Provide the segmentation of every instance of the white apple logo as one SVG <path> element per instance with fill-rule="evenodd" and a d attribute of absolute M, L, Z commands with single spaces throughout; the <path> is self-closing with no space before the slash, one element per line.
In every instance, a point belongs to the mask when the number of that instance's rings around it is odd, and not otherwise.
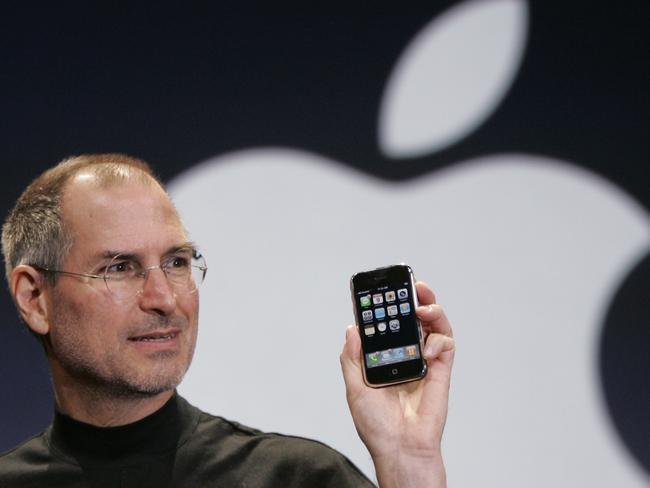
<path fill-rule="evenodd" d="M 545 487 L 550 486 L 647 487 L 647 479 L 622 448 L 607 419 L 597 384 L 597 325 L 618 281 L 650 246 L 650 218 L 643 208 L 607 181 L 565 162 L 522 154 L 498 154 L 460 163 L 409 183 L 391 184 L 376 180 L 311 152 L 288 148 L 262 148 L 221 155 L 190 168 L 170 183 L 171 192 L 194 240 L 201 244 L 210 268 L 202 296 L 200 337 L 194 362 L 180 392 L 203 409 L 262 429 L 316 438 L 342 451 L 372 478 L 373 466 L 355 431 L 346 406 L 338 359 L 346 325 L 353 320 L 347 280 L 354 271 L 404 261 L 433 286 L 454 323 L 458 349 L 444 450 L 451 486 Z M 493 110 L 511 82 L 525 38 L 526 4 L 515 0 L 469 1 L 438 18 L 402 57 L 388 85 L 380 122 L 380 147 L 395 159 L 436 149 L 462 138 Z M 491 87 L 465 104 L 458 93 L 480 91 L 485 77 L 449 68 L 440 74 L 430 58 L 418 52 L 435 44 L 439 52 L 460 53 L 458 60 L 468 68 L 476 52 L 467 49 L 466 39 L 488 39 L 493 31 L 511 33 L 500 37 L 512 45 L 505 57 L 499 43 L 478 42 L 499 52 L 481 52 L 481 59 L 497 59 Z M 434 74 L 453 78 L 418 106 L 411 101 L 423 96 L 422 82 Z M 432 103 L 444 97 L 462 105 L 447 125 L 433 111 Z"/>

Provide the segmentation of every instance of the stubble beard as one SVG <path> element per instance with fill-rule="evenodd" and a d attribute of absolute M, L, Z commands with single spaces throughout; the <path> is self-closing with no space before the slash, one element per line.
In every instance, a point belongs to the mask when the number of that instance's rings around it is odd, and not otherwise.
<path fill-rule="evenodd" d="M 74 382 L 76 387 L 93 397 L 106 399 L 111 398 L 122 400 L 149 398 L 174 389 L 180 384 L 190 364 L 194 350 L 194 341 L 187 352 L 159 351 L 148 356 L 151 362 L 146 371 L 139 371 L 129 364 L 125 364 L 119 351 L 104 350 L 100 361 L 88 353 L 88 346 L 81 335 L 76 332 L 83 318 L 69 311 L 65 306 L 55 307 L 54 318 L 58 333 L 55 343 L 48 337 L 48 353 Z M 185 321 L 173 320 L 167 317 L 154 317 L 146 324 L 138 326 L 139 330 L 152 330 L 164 327 L 178 327 L 184 335 L 191 333 L 189 325 Z M 188 354 L 183 361 L 174 360 L 180 354 Z"/>

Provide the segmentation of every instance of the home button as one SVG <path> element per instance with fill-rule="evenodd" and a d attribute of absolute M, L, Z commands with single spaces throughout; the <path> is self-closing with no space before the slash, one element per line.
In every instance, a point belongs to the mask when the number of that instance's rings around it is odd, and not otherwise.
<path fill-rule="evenodd" d="M 397 368 L 393 368 L 391 371 L 391 372 L 393 375 L 397 375 L 398 374 L 398 370 Z"/>

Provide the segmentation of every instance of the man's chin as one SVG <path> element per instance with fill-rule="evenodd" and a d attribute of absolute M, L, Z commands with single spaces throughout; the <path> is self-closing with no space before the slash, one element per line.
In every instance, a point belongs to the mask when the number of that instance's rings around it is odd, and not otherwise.
<path fill-rule="evenodd" d="M 172 391 L 180 384 L 183 378 L 185 371 L 151 377 L 138 379 L 140 380 L 129 383 L 129 388 L 134 394 L 151 397 L 167 392 Z"/>
<path fill-rule="evenodd" d="M 184 376 L 186 369 L 177 365 L 158 365 L 158 367 L 146 371 L 147 368 L 142 368 L 134 375 L 125 375 L 120 378 L 116 378 L 100 380 L 96 386 L 103 391 L 106 395 L 121 399 L 134 398 L 148 398 L 157 396 L 164 393 L 173 391 L 180 383 Z"/>
<path fill-rule="evenodd" d="M 133 394 L 145 396 L 155 396 L 168 391 L 174 390 L 181 382 L 189 366 L 189 360 L 180 361 L 179 353 L 175 351 L 157 351 L 146 356 L 148 358 L 139 366 L 135 361 L 133 364 L 136 369 L 132 370 L 133 375 L 126 375 L 123 379 L 116 382 L 119 389 L 119 383 L 121 383 L 125 393 L 132 392 Z"/>

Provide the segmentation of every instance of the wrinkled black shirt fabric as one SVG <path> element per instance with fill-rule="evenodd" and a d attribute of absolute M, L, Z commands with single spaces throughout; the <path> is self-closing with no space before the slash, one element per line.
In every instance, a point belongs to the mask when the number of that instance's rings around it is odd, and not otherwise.
<path fill-rule="evenodd" d="M 302 438 L 266 433 L 205 413 L 192 406 L 180 396 L 174 395 L 159 411 L 135 423 L 118 427 L 100 428 L 79 422 L 56 411 L 54 421 L 46 430 L 0 457 L 0 487 L 5 488 L 83 488 L 100 488 L 189 487 L 193 488 L 228 487 L 369 487 L 374 485 L 343 455 L 319 442 Z"/>

